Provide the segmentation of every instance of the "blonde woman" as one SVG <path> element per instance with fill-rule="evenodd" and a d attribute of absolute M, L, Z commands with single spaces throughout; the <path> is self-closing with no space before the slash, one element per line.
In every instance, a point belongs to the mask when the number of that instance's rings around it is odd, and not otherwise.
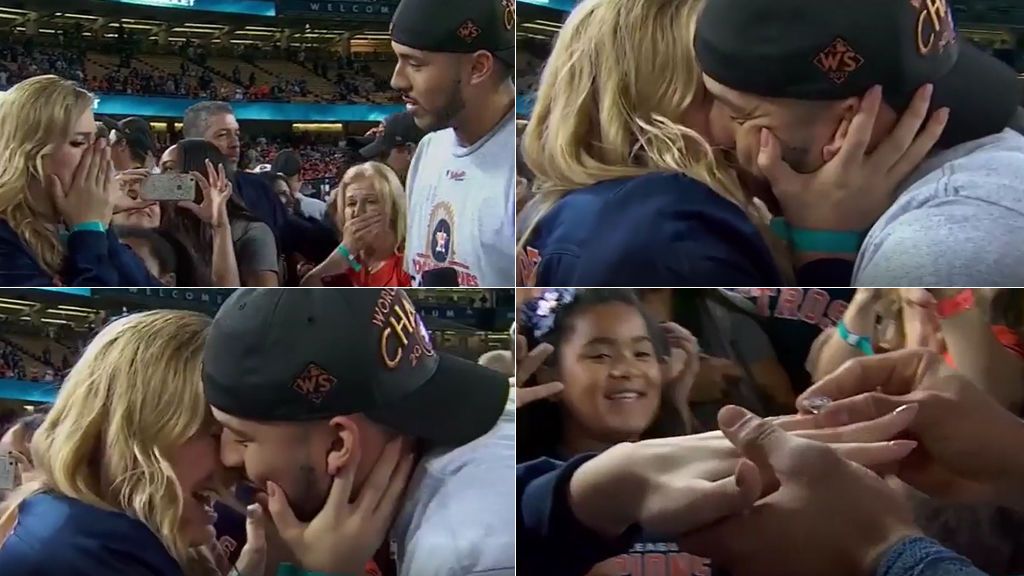
<path fill-rule="evenodd" d="M 853 258 L 821 258 L 820 254 L 797 254 L 795 259 L 769 230 L 766 215 L 710 142 L 728 141 L 729 120 L 714 114 L 694 52 L 695 23 L 704 3 L 700 0 L 588 0 L 576 6 L 560 32 L 541 78 L 539 93 L 523 141 L 525 160 L 536 177 L 537 198 L 523 210 L 518 256 L 519 284 L 542 286 L 726 286 L 781 285 L 799 278 L 801 285 L 849 285 Z M 870 136 L 872 111 L 865 108 L 850 126 L 851 139 Z M 795 272 L 790 260 L 802 266 Z M 763 199 L 773 205 L 770 192 Z"/>
<path fill-rule="evenodd" d="M 38 478 L 16 490 L 4 504 L 0 524 L 0 562 L 5 576 L 127 574 L 142 576 L 218 575 L 209 548 L 213 538 L 212 496 L 225 488 L 216 481 L 223 476 L 219 455 L 220 429 L 209 410 L 202 388 L 201 365 L 210 319 L 197 313 L 178 311 L 151 311 L 118 319 L 100 331 L 66 378 L 54 406 L 32 440 L 31 451 Z M 249 542 L 258 552 L 243 554 L 236 567 L 241 576 L 264 574 L 259 551 L 263 543 L 252 539 L 258 532 L 249 530 Z M 373 550 L 357 550 L 349 543 L 353 558 L 369 558 Z M 259 507 L 250 510 L 250 524 L 262 521 Z"/>
<path fill-rule="evenodd" d="M 342 231 L 342 240 L 339 246 L 326 260 L 304 277 L 302 286 L 333 285 L 340 284 L 365 287 L 409 287 L 412 279 L 403 267 L 405 232 L 405 192 L 396 174 L 387 165 L 377 162 L 367 162 L 350 168 L 344 175 L 338 188 L 333 195 L 337 214 L 343 215 L 337 227 Z"/>
<path fill-rule="evenodd" d="M 138 258 L 118 242 L 110 227 L 117 187 L 106 140 L 95 138 L 96 128 L 92 110 L 94 97 L 70 81 L 53 76 L 39 76 L 21 82 L 0 98 L 0 285 L 14 286 L 43 285 L 141 286 L 158 285 Z"/>

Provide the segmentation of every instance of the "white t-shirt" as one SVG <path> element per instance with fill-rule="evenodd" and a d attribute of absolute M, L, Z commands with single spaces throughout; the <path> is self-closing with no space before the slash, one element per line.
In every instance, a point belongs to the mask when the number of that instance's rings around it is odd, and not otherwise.
<path fill-rule="evenodd" d="M 515 131 L 513 111 L 487 135 L 471 147 L 460 147 L 452 128 L 430 134 L 421 141 L 411 164 L 407 184 L 409 203 L 405 257 L 405 268 L 419 285 L 424 271 L 442 267 L 453 267 L 458 273 L 460 287 L 514 287 L 515 169 Z"/>
<path fill-rule="evenodd" d="M 400 576 L 515 576 L 515 543 L 514 518 L 516 513 L 515 494 L 515 406 L 510 400 L 498 421 L 488 433 L 471 442 L 455 448 L 437 448 L 424 456 L 409 482 L 404 503 L 392 526 L 390 542 Z"/>

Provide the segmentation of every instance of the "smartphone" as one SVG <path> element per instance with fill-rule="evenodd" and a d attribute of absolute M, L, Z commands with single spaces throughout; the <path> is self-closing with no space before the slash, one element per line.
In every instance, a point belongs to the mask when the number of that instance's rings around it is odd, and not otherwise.
<path fill-rule="evenodd" d="M 154 201 L 195 201 L 195 178 L 189 174 L 158 174 L 147 177 L 142 183 L 140 199 Z"/>

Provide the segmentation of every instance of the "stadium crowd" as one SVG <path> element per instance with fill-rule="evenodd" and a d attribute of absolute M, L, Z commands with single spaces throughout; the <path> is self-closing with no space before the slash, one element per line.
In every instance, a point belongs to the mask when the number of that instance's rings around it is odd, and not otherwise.
<path fill-rule="evenodd" d="M 186 46 L 178 72 L 149 72 L 131 65 L 140 53 L 126 36 L 120 62 L 93 86 L 100 89 L 176 92 L 200 100 L 184 111 L 180 141 L 155 136 L 145 118 L 96 118 L 93 111 L 97 96 L 79 83 L 56 74 L 33 75 L 15 84 L 0 99 L 0 172 L 0 234 L 0 285 L 207 286 L 351 285 L 364 286 L 509 286 L 513 284 L 514 166 L 508 155 L 514 143 L 514 30 L 506 13 L 507 2 L 495 0 L 469 6 L 489 28 L 468 41 L 454 33 L 438 40 L 423 34 L 414 21 L 440 0 L 406 0 L 406 23 L 392 27 L 398 59 L 390 83 L 405 99 L 408 111 L 390 116 L 365 135 L 333 143 L 295 142 L 288 146 L 243 133 L 229 101 L 219 100 L 208 65 L 214 61 L 202 46 Z M 339 87 L 331 97 L 373 100 L 385 81 L 366 77 L 372 70 L 350 58 L 337 60 Z M 329 76 L 331 64 L 300 49 L 295 63 Z M 437 59 L 439 64 L 422 75 L 411 51 Z M 294 79 L 274 88 L 305 94 L 302 81 Z M 68 67 L 71 56 L 54 55 L 54 67 Z M 268 94 L 263 84 L 250 90 L 258 99 Z M 235 81 L 242 81 L 242 66 L 229 72 Z M 484 73 L 470 83 L 464 75 Z M 253 60 L 254 52 L 239 55 Z"/>

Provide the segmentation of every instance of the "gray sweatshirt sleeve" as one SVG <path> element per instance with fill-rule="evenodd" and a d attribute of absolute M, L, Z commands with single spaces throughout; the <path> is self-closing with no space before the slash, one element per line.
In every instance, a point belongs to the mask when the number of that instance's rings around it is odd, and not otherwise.
<path fill-rule="evenodd" d="M 980 285 L 999 287 L 1024 285 L 1024 251 L 1020 247 L 1024 232 L 1024 214 L 972 198 L 954 197 L 904 213 L 880 233 L 869 238 L 862 250 L 862 258 L 854 277 L 854 286 L 888 287 L 905 286 L 957 286 Z"/>
<path fill-rule="evenodd" d="M 886 553 L 874 576 L 989 576 L 975 567 L 968 560 L 945 548 L 933 540 L 923 537 L 913 537 L 901 541 Z"/>
<path fill-rule="evenodd" d="M 907 180 L 906 188 L 870 231 L 860 252 L 854 274 L 854 286 L 890 287 L 903 286 L 1024 286 L 1024 250 L 1020 249 L 1024 234 L 1024 137 L 1011 130 L 1007 131 L 938 152 L 921 164 L 917 172 Z"/>

